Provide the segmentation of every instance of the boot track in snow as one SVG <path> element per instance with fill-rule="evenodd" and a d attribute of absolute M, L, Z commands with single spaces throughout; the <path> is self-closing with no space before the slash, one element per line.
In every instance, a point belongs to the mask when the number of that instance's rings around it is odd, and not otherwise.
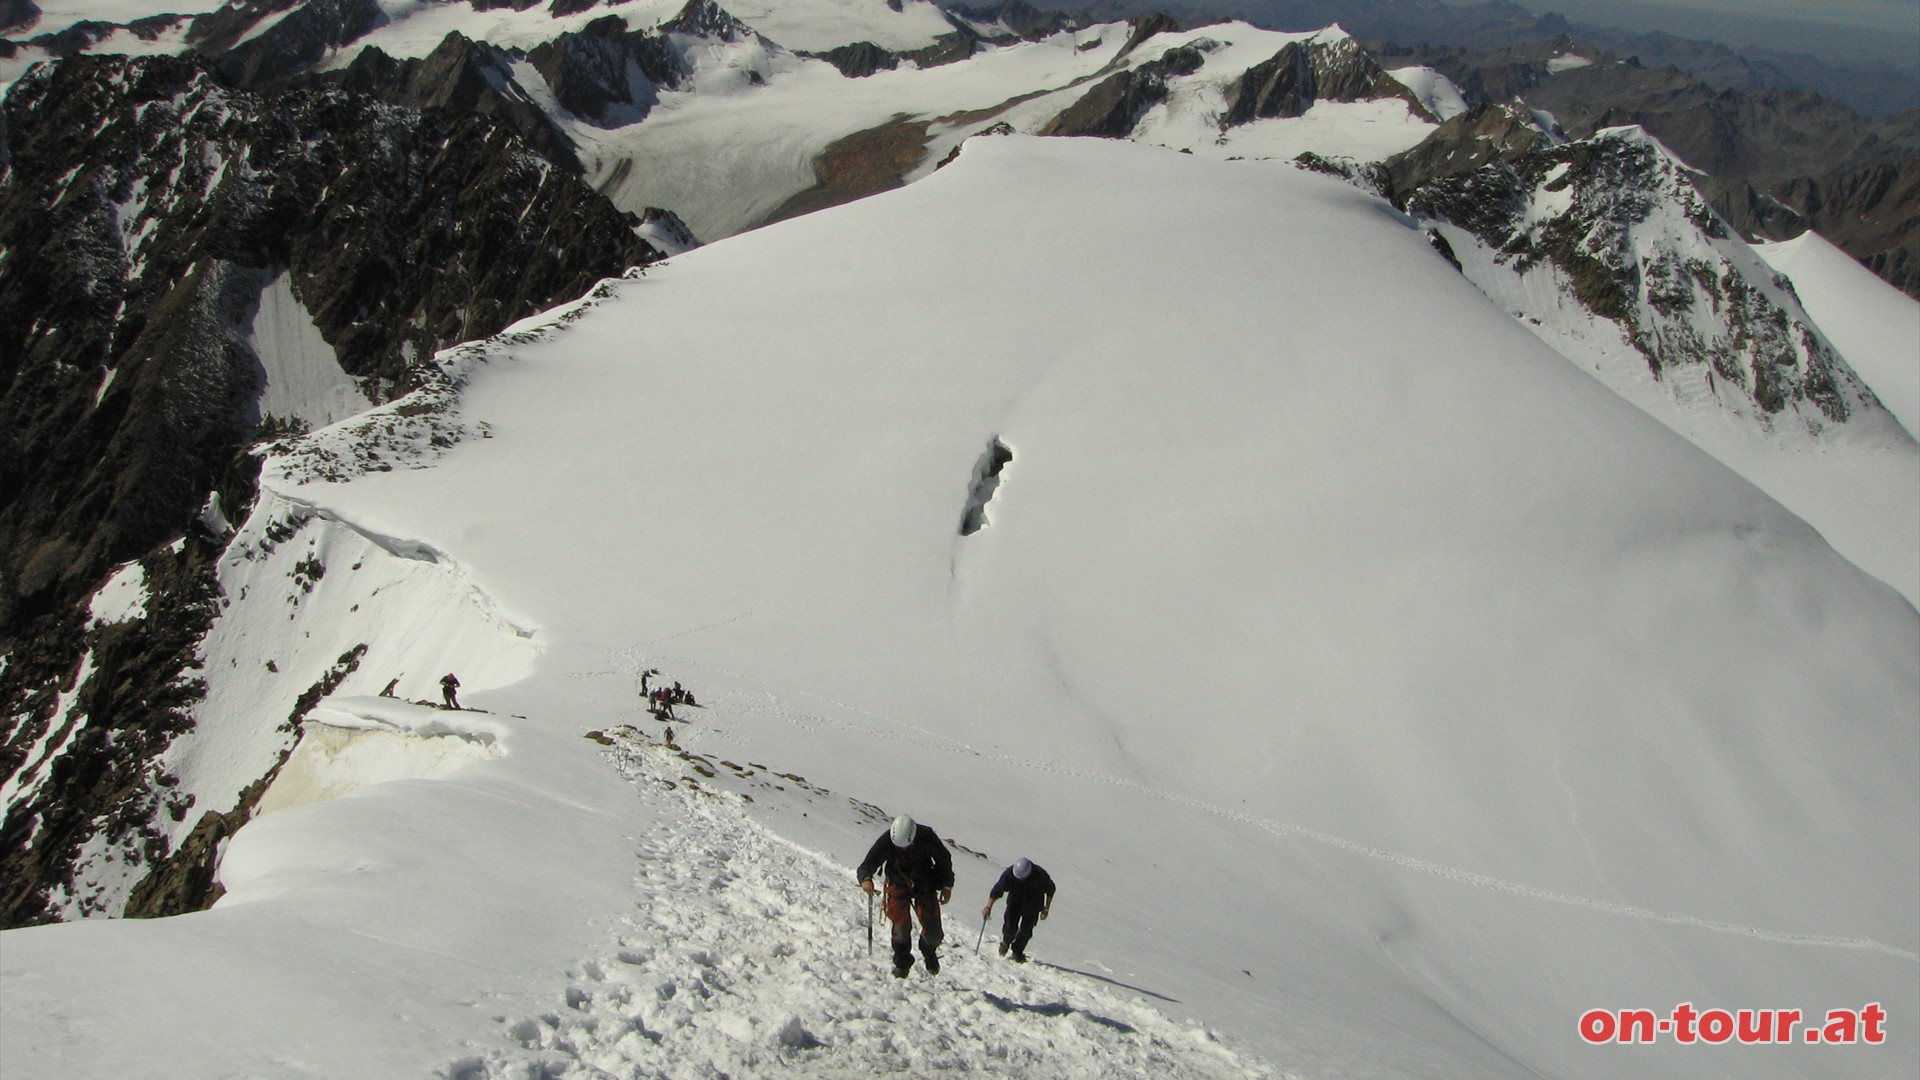
<path fill-rule="evenodd" d="M 745 814 L 743 794 L 721 790 L 711 780 L 719 763 L 665 746 L 628 727 L 594 735 L 623 774 L 633 781 L 654 824 L 641 838 L 634 903 L 604 953 L 570 968 L 566 998 L 541 1015 L 502 1018 L 504 1039 L 446 1067 L 446 1080 L 580 1080 L 611 1077 L 859 1077 L 950 1072 L 1008 1076 L 1184 1078 L 1274 1077 L 1275 1070 L 1229 1050 L 1195 1022 L 1174 1023 L 1140 997 L 1126 998 L 1044 964 L 1020 967 L 949 944 L 938 976 L 918 968 L 904 981 L 864 951 L 864 910 L 849 867 L 780 839 Z"/>

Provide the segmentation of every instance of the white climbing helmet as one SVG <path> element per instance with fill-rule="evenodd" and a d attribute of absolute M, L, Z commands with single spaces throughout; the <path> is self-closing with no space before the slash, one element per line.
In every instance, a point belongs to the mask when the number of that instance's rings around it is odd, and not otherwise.
<path fill-rule="evenodd" d="M 1025 881 L 1030 875 L 1032 870 L 1032 863 L 1027 857 L 1021 857 L 1011 867 L 1014 878 Z"/>
<path fill-rule="evenodd" d="M 917 832 L 918 825 L 911 817 L 903 814 L 893 820 L 890 827 L 890 837 L 894 846 L 901 848 L 909 847 L 912 843 Z"/>

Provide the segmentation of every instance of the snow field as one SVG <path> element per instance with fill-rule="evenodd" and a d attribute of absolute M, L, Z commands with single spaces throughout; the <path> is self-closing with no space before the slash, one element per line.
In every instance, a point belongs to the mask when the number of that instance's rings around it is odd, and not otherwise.
<path fill-rule="evenodd" d="M 637 787 L 653 823 L 641 840 L 636 909 L 623 919 L 615 948 L 573 968 L 564 1000 L 549 1012 L 504 1021 L 507 1038 L 520 1045 L 457 1060 L 444 1074 L 458 1079 L 753 1076 L 844 1077 L 952 1072 L 1000 1076 L 1187 1078 L 1275 1076 L 1269 1066 L 1229 1051 L 1205 1028 L 1171 1022 L 1137 995 L 1129 999 L 1040 961 L 1019 968 L 997 955 L 998 911 L 977 956 L 973 894 L 959 895 L 943 912 L 942 972 L 930 976 L 918 962 L 906 981 L 891 977 L 886 918 L 876 913 L 874 954 L 866 955 L 863 900 L 847 865 L 802 849 L 754 822 L 743 809 L 751 799 L 775 797 L 773 777 L 747 782 L 754 770 L 671 749 L 630 729 L 616 729 L 608 755 Z M 1033 950 L 1044 958 L 1048 926 L 1042 923 Z M 885 818 L 868 823 L 877 836 Z"/>
<path fill-rule="evenodd" d="M 310 431 L 367 410 L 371 403 L 357 381 L 343 371 L 332 347 L 324 339 L 308 311 L 293 293 L 290 275 L 283 267 L 265 275 L 258 303 L 242 339 L 262 362 L 264 377 L 258 408 L 262 418 L 295 419 Z"/>

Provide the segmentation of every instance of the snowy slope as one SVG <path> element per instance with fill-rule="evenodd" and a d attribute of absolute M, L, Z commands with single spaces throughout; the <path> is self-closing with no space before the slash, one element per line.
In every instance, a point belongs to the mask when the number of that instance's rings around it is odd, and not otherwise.
<path fill-rule="evenodd" d="M 1898 369 L 1920 370 L 1920 346 L 1900 346 L 1912 301 L 1828 301 L 1831 318 L 1812 318 L 1758 252 L 1720 225 L 1684 177 L 1686 166 L 1638 128 L 1621 128 L 1535 154 L 1522 178 L 1495 166 L 1429 186 L 1412 203 L 1417 215 L 1439 205 L 1437 226 L 1467 276 L 1497 305 L 1574 363 L 1786 505 L 1855 563 L 1920 605 L 1920 446 L 1847 364 L 1855 353 L 1898 393 Z M 1827 342 L 1829 322 L 1854 346 L 1851 353 Z M 1863 287 L 1842 295 L 1879 298 L 1887 290 Z M 1476 233 L 1461 223 L 1501 221 Z M 1457 198 L 1478 183 L 1491 189 Z M 1591 161 L 1609 161 L 1610 167 L 1589 171 Z"/>
<path fill-rule="evenodd" d="M 0 1054 L 68 1075 L 524 1075 L 530 1058 L 559 1074 L 819 1075 L 966 1068 L 1017 1075 L 1092 1061 L 1088 1075 L 1507 1076 L 1897 1076 L 1920 1054 L 1909 1029 L 1873 1048 L 1585 1047 L 1574 1023 L 1590 1007 L 1920 1007 L 1920 615 L 1755 488 L 1579 371 L 1479 295 L 1387 204 L 1324 177 L 1101 140 L 975 139 L 954 165 L 906 189 L 711 245 L 485 345 L 449 353 L 455 404 L 378 409 L 269 464 L 267 487 L 379 546 L 351 554 L 368 571 L 421 552 L 511 620 L 384 640 L 372 631 L 433 593 L 368 612 L 363 594 L 251 592 L 228 613 L 265 654 L 297 639 L 316 658 L 371 643 L 338 693 L 424 695 L 443 660 L 487 714 L 428 731 L 400 705 L 336 704 L 367 723 L 494 747 L 462 770 L 264 815 L 233 840 L 221 872 L 230 896 L 202 916 L 10 931 L 0 952 Z M 1070 973 L 958 961 L 940 980 L 892 984 L 862 954 L 860 898 L 847 873 L 888 813 L 909 811 L 963 846 L 950 922 L 961 940 L 998 867 L 1024 853 L 1052 870 L 1063 892 L 1034 952 Z M 720 813 L 725 800 L 661 802 L 684 779 L 634 695 L 648 666 L 700 693 L 676 739 L 797 852 Z M 970 480 L 996 439 L 1013 453 L 973 535 L 959 536 Z M 478 658 L 488 635 L 538 648 L 526 676 Z M 354 577 L 316 533 L 320 587 Z M 203 999 L 224 1017 L 221 1040 L 194 1037 Z"/>
<path fill-rule="evenodd" d="M 1787 275 L 1804 305 L 1826 335 L 1910 434 L 1920 432 L 1920 304 L 1886 283 L 1816 233 L 1810 231 L 1791 241 L 1756 245 L 1756 249 L 1772 268 Z"/>

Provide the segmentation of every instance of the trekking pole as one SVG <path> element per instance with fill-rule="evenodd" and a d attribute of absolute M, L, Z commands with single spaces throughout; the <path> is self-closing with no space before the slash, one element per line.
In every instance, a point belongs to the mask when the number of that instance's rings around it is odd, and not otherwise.
<path fill-rule="evenodd" d="M 873 908 L 874 898 L 872 893 L 868 891 L 867 918 L 866 926 L 867 934 L 868 953 L 870 958 L 873 951 Z"/>
<path fill-rule="evenodd" d="M 975 956 L 979 954 L 981 946 L 984 940 L 984 933 L 987 925 L 988 917 L 983 914 L 980 933 L 976 943 Z"/>

